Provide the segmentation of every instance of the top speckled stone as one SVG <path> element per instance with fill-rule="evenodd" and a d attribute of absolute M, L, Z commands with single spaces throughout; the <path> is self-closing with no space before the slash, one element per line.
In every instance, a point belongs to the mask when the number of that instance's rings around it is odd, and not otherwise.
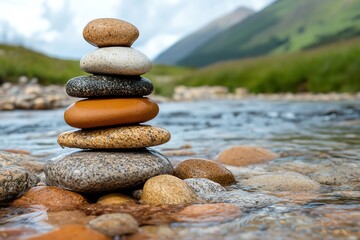
<path fill-rule="evenodd" d="M 111 18 L 98 18 L 100 19 L 95 19 L 89 22 L 85 27 L 83 31 L 83 36 L 86 41 L 92 45 L 97 47 L 120 46 L 125 46 L 130 47 L 133 43 L 139 36 L 139 32 L 137 28 L 133 25 L 125 21 L 117 19 Z"/>

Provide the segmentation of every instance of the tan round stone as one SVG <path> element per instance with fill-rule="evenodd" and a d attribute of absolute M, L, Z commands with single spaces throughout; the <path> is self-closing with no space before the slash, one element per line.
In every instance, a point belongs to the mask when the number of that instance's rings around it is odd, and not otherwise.
<path fill-rule="evenodd" d="M 224 186 L 229 185 L 236 182 L 236 181 L 233 175 L 230 171 L 220 164 L 214 161 L 203 159 L 189 159 L 181 162 L 175 169 L 175 175 L 181 179 L 194 178 L 204 178 L 209 179 L 220 184 Z"/>
<path fill-rule="evenodd" d="M 148 98 L 144 97 L 145 98 L 122 98 L 100 99 L 91 99 L 81 100 L 69 106 L 65 111 L 64 118 L 67 124 L 76 128 L 92 128 L 128 124 L 142 123 L 150 120 L 157 116 L 159 109 L 158 104 Z"/>
<path fill-rule="evenodd" d="M 85 27 L 83 31 L 83 36 L 86 41 L 91 44 L 98 47 L 115 46 L 125 46 L 130 47 L 133 43 L 139 36 L 139 31 L 135 26 L 128 22 L 119 19 L 109 18 L 98 18 L 100 19 L 95 19 L 89 22 Z"/>
<path fill-rule="evenodd" d="M 237 166 L 246 166 L 254 164 L 260 164 L 278 157 L 278 155 L 277 154 L 265 149 L 256 147 L 248 146 L 236 146 L 229 148 L 220 153 L 218 160 L 222 163 L 225 164 Z"/>
<path fill-rule="evenodd" d="M 159 127 L 144 125 L 138 125 L 136 126 L 128 126 L 100 129 L 70 131 L 63 133 L 58 136 L 58 144 L 63 147 L 87 149 L 128 149 L 149 147 L 163 144 L 169 141 L 171 136 L 168 131 Z"/>
<path fill-rule="evenodd" d="M 155 205 L 168 204 L 178 204 L 193 203 L 199 201 L 199 200 L 195 192 L 182 180 L 174 176 L 170 175 L 159 175 L 147 180 L 144 186 L 143 191 L 141 198 L 141 202 L 147 204 Z"/>
<path fill-rule="evenodd" d="M 65 189 L 53 186 L 40 186 L 38 187 L 34 187 L 29 190 L 21 197 L 15 200 L 13 203 L 14 206 L 23 206 L 38 205 L 42 205 L 46 207 L 50 211 L 55 211 L 74 210 L 88 203 L 85 198 L 81 195 L 77 193 L 66 190 Z"/>
<path fill-rule="evenodd" d="M 132 202 L 135 202 L 136 200 L 126 195 L 118 193 L 111 193 L 113 194 L 108 194 L 101 197 L 97 200 L 97 203 L 104 205 L 120 204 Z"/>

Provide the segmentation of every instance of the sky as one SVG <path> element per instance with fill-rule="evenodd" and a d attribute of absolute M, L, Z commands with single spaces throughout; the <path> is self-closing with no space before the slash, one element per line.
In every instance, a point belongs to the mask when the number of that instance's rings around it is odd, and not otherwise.
<path fill-rule="evenodd" d="M 275 0 L 0 0 L 0 43 L 20 45 L 42 52 L 50 56 L 67 59 L 78 59 L 95 48 L 86 42 L 82 36 L 82 30 L 88 22 L 96 18 L 108 17 L 121 19 L 132 23 L 140 30 L 140 36 L 132 47 L 141 51 L 152 59 L 180 39 L 202 27 L 211 21 L 241 6 L 248 7 L 258 11 Z"/>

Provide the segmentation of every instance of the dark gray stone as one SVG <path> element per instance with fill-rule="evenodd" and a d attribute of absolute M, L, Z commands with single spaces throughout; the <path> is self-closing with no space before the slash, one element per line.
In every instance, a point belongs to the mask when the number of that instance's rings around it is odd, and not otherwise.
<path fill-rule="evenodd" d="M 89 76 L 81 76 L 73 78 L 68 81 L 66 85 L 66 91 L 69 96 L 82 98 L 105 97 L 136 97 L 145 96 L 151 94 L 153 90 L 153 85 L 149 79 L 143 77 L 137 76 L 118 76 L 96 75 L 91 75 Z"/>
<path fill-rule="evenodd" d="M 20 196 L 26 192 L 30 188 L 35 186 L 40 180 L 37 176 L 21 168 L 17 167 L 5 167 L 0 169 L 0 201 L 6 200 L 10 200 Z"/>
<path fill-rule="evenodd" d="M 99 151 L 82 151 L 63 156 L 45 163 L 44 168 L 47 184 L 56 186 L 83 193 L 94 193 L 107 192 L 125 189 L 130 189 L 142 185 L 148 179 L 154 176 L 162 174 L 172 174 L 173 170 L 172 166 L 168 159 L 159 153 L 153 150 L 144 150 L 134 151 L 120 151 L 105 152 Z"/>

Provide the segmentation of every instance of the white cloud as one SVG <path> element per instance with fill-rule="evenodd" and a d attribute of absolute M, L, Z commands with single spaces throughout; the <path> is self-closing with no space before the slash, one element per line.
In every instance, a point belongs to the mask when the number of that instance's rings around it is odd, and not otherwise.
<path fill-rule="evenodd" d="M 78 59 L 87 52 L 93 49 L 82 37 L 82 29 L 92 19 L 103 17 L 114 17 L 129 21 L 139 28 L 140 36 L 133 46 L 152 58 L 181 38 L 224 14 L 231 11 L 240 6 L 246 6 L 258 10 L 274 0 L 173 0 L 102 0 L 59 0 L 55 1 L 49 0 L 16 0 L 8 1 L 0 0 L 0 41 L 24 45 L 57 57 Z"/>

